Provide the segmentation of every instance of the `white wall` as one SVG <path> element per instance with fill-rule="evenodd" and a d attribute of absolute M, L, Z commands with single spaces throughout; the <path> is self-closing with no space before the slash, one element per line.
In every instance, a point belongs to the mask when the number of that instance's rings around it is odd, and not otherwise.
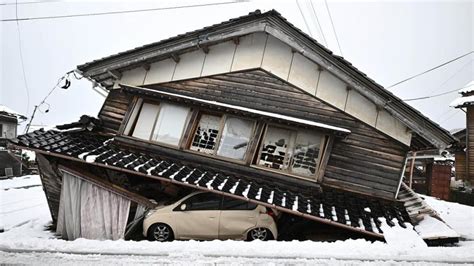
<path fill-rule="evenodd" d="M 208 47 L 209 50 L 207 54 L 201 49 L 179 55 L 180 59 L 178 63 L 171 59 L 167 59 L 151 64 L 148 72 L 142 67 L 123 72 L 122 77 L 116 84 L 121 83 L 138 86 L 168 82 L 250 69 L 261 68 L 290 83 L 306 92 L 347 113 L 409 146 L 412 135 L 405 125 L 385 111 L 379 111 L 374 103 L 353 89 L 348 88 L 347 84 L 326 70 L 321 69 L 318 65 L 300 53 L 293 51 L 291 47 L 267 33 L 259 32 L 240 37 L 238 45 L 232 41 L 228 41 Z"/>

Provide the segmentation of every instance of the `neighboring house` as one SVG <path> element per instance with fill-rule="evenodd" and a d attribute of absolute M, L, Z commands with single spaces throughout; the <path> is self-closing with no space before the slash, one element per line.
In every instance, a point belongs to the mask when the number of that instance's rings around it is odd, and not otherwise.
<path fill-rule="evenodd" d="M 245 200 L 276 209 L 287 215 L 296 216 L 375 238 L 383 238 L 383 225 L 405 227 L 405 223 L 418 224 L 427 215 L 437 216 L 418 196 L 401 183 L 408 152 L 443 149 L 456 141 L 450 134 L 365 75 L 341 57 L 337 56 L 288 22 L 276 10 L 263 13 L 257 11 L 245 16 L 77 66 L 82 75 L 107 88 L 109 92 L 97 119 L 83 116 L 79 122 L 58 126 L 56 130 L 40 130 L 18 137 L 14 146 L 35 151 L 53 219 L 63 237 L 71 239 L 79 237 L 116 239 L 127 235 L 145 208 L 153 208 L 159 200 L 176 198 L 193 190 L 205 190 Z M 457 239 L 456 235 L 428 235 L 418 232 L 426 239 Z M 118 230 L 104 235 L 95 231 L 98 225 Z M 111 213 L 103 210 L 115 209 L 118 219 L 108 219 Z M 72 217 L 82 216 L 80 221 Z"/>
<path fill-rule="evenodd" d="M 472 185 L 474 184 L 474 81 L 472 81 L 459 90 L 460 97 L 453 101 L 449 106 L 462 109 L 466 114 L 466 129 L 460 131 L 456 133 L 461 141 L 456 147 L 456 167 L 457 179 L 466 180 Z"/>
<path fill-rule="evenodd" d="M 7 107 L 0 104 L 0 177 L 19 175 L 21 174 L 21 164 L 20 153 L 9 152 L 7 149 L 8 140 L 13 139 L 17 137 L 17 129 L 18 123 L 22 120 L 26 120 L 26 117 Z"/>

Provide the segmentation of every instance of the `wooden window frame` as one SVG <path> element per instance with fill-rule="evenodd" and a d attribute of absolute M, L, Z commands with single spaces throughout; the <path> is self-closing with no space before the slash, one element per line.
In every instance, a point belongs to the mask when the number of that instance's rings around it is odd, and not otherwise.
<path fill-rule="evenodd" d="M 135 96 L 130 107 L 126 114 L 126 118 L 122 124 L 120 128 L 119 134 L 124 136 L 154 144 L 172 148 L 180 148 L 185 140 L 185 134 L 189 124 L 190 124 L 193 117 L 194 110 L 191 106 L 186 118 L 187 124 L 186 122 L 183 128 L 183 132 L 181 134 L 180 139 L 177 145 L 170 144 L 163 142 L 152 140 L 153 133 L 155 130 L 156 124 L 161 111 L 162 103 L 174 104 L 175 105 L 187 107 L 184 105 L 162 100 L 160 101 L 143 97 L 139 97 Z M 157 114 L 154 118 L 152 129 L 148 138 L 149 139 L 144 139 L 132 136 L 134 130 L 143 106 L 146 103 L 153 104 L 158 106 L 158 110 Z M 126 130 L 129 123 L 133 123 L 128 130 Z M 135 115 L 133 114 L 137 107 L 138 109 Z"/>
<path fill-rule="evenodd" d="M 191 130 L 186 143 L 185 149 L 191 153 L 197 154 L 208 157 L 232 162 L 245 165 L 245 164 L 249 164 L 249 158 L 253 158 L 252 157 L 249 151 L 253 150 L 251 145 L 255 144 L 253 141 L 257 127 L 257 120 L 250 118 L 242 117 L 225 113 L 206 110 L 198 110 L 198 114 L 192 125 L 192 130 Z M 217 154 L 219 146 L 222 140 L 222 136 L 224 127 L 228 117 L 233 117 L 238 118 L 244 120 L 248 120 L 252 122 L 252 127 L 250 136 L 249 143 L 243 159 L 236 159 L 223 156 Z M 198 126 L 202 115 L 207 115 L 220 116 L 219 132 L 216 138 L 216 147 L 212 154 L 205 153 L 199 151 L 191 150 L 191 146 Z"/>
<path fill-rule="evenodd" d="M 334 138 L 333 134 L 330 134 L 326 132 L 309 129 L 301 128 L 296 128 L 284 125 L 273 123 L 266 123 L 260 138 L 256 145 L 259 145 L 255 152 L 250 166 L 256 168 L 268 171 L 285 175 L 315 182 L 321 182 L 324 174 L 332 146 Z M 295 142 L 299 132 L 304 131 L 311 131 L 317 133 L 321 135 L 321 141 L 318 155 L 317 166 L 315 174 L 309 176 L 296 174 L 291 172 L 292 166 L 290 162 L 287 169 L 280 170 L 269 168 L 264 166 L 258 165 L 259 158 L 263 149 L 263 142 L 266 138 L 269 127 L 279 128 L 296 132 L 293 142 Z M 288 156 L 288 152 L 284 157 Z"/>

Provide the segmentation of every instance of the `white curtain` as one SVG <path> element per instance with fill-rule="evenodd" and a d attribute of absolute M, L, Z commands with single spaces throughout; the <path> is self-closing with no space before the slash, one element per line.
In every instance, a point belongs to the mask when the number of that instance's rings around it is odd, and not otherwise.
<path fill-rule="evenodd" d="M 125 229 L 129 213 L 130 205 L 130 201 L 125 198 L 86 181 L 67 172 L 63 172 L 63 180 L 58 218 L 57 227 L 57 232 L 65 239 L 73 240 L 80 237 L 84 238 L 105 240 L 106 239 L 116 240 L 124 237 Z"/>

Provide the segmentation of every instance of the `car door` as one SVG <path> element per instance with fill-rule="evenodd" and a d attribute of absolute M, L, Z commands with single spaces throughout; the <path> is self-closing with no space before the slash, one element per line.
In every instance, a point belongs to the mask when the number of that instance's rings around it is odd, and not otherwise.
<path fill-rule="evenodd" d="M 200 239 L 205 240 L 218 238 L 218 231 L 221 200 L 222 202 L 222 196 L 211 193 L 201 193 L 188 198 L 175 208 L 174 213 L 174 221 L 177 231 L 176 229 L 179 238 L 188 239 Z M 181 204 L 186 204 L 185 210 L 181 210 Z"/>
<path fill-rule="evenodd" d="M 259 213 L 256 209 L 257 205 L 253 203 L 229 197 L 224 197 L 223 200 L 221 215 L 219 225 L 219 239 L 237 239 L 246 238 L 245 234 L 248 230 L 256 225 L 258 218 Z"/>

